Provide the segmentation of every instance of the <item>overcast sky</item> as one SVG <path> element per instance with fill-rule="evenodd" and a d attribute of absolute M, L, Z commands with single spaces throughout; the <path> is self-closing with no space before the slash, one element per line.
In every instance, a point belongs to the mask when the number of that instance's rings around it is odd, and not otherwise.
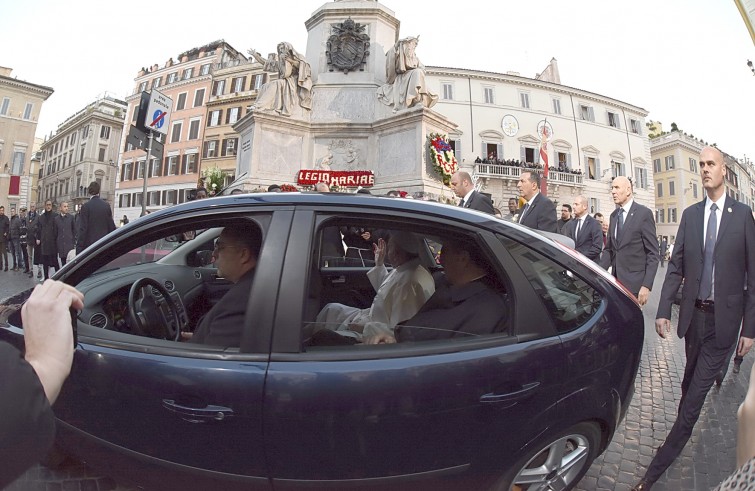
<path fill-rule="evenodd" d="M 634 104 L 650 111 L 648 118 L 661 121 L 667 131 L 673 121 L 683 130 L 718 146 L 736 157 L 755 158 L 755 77 L 746 65 L 748 59 L 755 61 L 755 48 L 735 4 L 730 0 L 635 0 L 631 2 L 596 0 L 541 0 L 536 2 L 475 0 L 422 2 L 383 0 L 401 22 L 400 36 L 422 35 L 417 52 L 424 65 L 466 68 L 498 72 L 515 71 L 530 78 L 542 70 L 553 56 L 558 60 L 562 83 Z M 0 65 L 13 68 L 12 76 L 56 89 L 42 108 L 37 137 L 55 130 L 61 122 L 107 91 L 122 98 L 131 93 L 135 76 L 141 67 L 164 63 L 182 52 L 221 38 L 243 53 L 251 47 L 262 53 L 273 52 L 278 41 L 290 41 L 299 52 L 306 52 L 306 19 L 324 3 L 320 0 L 277 0 L 272 2 L 165 0 L 153 4 L 114 0 L 23 0 L 1 0 Z"/>

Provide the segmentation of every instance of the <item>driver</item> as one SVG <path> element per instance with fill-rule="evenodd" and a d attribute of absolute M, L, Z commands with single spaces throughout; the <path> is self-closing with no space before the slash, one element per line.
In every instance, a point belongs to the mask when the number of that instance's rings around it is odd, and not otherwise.
<path fill-rule="evenodd" d="M 236 225 L 224 228 L 215 244 L 212 257 L 217 268 L 218 276 L 235 283 L 218 303 L 213 306 L 200 320 L 194 333 L 183 333 L 182 337 L 190 342 L 225 347 L 240 347 L 245 313 L 251 290 L 254 270 L 256 266 L 262 241 L 261 230 L 252 222 L 243 222 Z"/>

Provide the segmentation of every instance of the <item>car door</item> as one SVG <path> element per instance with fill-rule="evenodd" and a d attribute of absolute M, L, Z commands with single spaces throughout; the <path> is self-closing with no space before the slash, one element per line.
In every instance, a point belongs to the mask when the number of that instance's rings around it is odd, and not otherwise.
<path fill-rule="evenodd" d="M 133 478 L 159 488 L 167 483 L 174 489 L 269 489 L 268 472 L 264 457 L 262 415 L 263 389 L 268 360 L 269 332 L 284 249 L 277 245 L 286 243 L 292 212 L 258 212 L 240 213 L 236 211 L 233 216 L 246 216 L 261 225 L 264 239 L 248 304 L 241 349 L 221 349 L 192 344 L 153 340 L 113 333 L 108 338 L 81 327 L 72 371 L 54 409 L 60 422 L 60 440 L 67 450 L 115 473 L 126 471 Z M 147 235 L 151 228 L 170 227 L 167 223 L 155 222 L 141 231 Z M 116 255 L 120 236 L 116 236 L 109 245 Z M 220 224 L 227 216 L 217 212 L 213 219 Z M 100 254 L 112 255 L 105 249 Z"/>
<path fill-rule="evenodd" d="M 265 393 L 265 439 L 271 476 L 277 489 L 305 487 L 331 487 L 337 484 L 359 485 L 416 486 L 416 479 L 442 479 L 465 474 L 472 468 L 492 474 L 503 472 L 521 447 L 548 428 L 559 398 L 559 372 L 565 363 L 557 336 L 529 335 L 524 325 L 537 326 L 532 332 L 547 330 L 550 322 L 527 283 L 501 244 L 485 234 L 439 218 L 418 220 L 407 213 L 393 218 L 415 232 L 427 226 L 470 234 L 486 248 L 501 274 L 505 274 L 512 294 L 512 321 L 522 327 L 521 334 L 504 335 L 403 347 L 398 345 L 330 347 L 302 350 L 301 331 L 305 309 L 295 305 L 308 300 L 307 279 L 320 272 L 313 264 L 312 244 L 317 244 L 316 226 L 323 216 L 312 210 L 300 210 L 296 213 L 285 261 L 281 286 L 289 303 L 278 308 Z"/>

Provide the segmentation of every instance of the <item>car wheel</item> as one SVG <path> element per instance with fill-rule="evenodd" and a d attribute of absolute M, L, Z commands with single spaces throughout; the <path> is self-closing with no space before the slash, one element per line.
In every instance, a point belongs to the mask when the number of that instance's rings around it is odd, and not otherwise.
<path fill-rule="evenodd" d="M 597 456 L 601 432 L 596 424 L 583 422 L 546 439 L 524 455 L 496 484 L 491 490 L 498 491 L 520 491 L 552 490 L 567 491 L 573 488 L 581 479 Z"/>

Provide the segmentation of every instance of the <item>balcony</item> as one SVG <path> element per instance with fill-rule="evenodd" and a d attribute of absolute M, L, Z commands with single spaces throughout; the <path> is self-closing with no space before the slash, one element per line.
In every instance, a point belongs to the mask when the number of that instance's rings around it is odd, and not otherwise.
<path fill-rule="evenodd" d="M 518 181 L 522 171 L 540 171 L 540 169 L 533 169 L 525 167 L 512 166 L 497 164 L 477 163 L 475 166 L 475 174 L 477 177 L 502 179 Z M 580 173 L 562 172 L 549 170 L 548 183 L 552 185 L 567 185 L 577 187 L 584 187 L 584 174 Z"/>

